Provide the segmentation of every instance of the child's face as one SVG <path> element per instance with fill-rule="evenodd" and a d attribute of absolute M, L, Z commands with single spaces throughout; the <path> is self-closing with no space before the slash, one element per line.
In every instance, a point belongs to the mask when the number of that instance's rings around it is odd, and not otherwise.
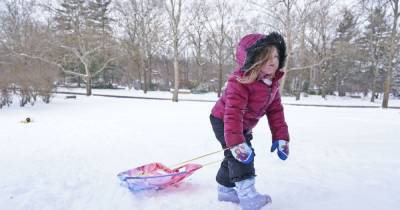
<path fill-rule="evenodd" d="M 278 69 L 279 65 L 279 56 L 276 48 L 274 46 L 272 49 L 272 59 L 269 59 L 261 68 L 261 73 L 263 77 L 267 75 L 271 78 L 273 78 L 277 69 Z"/>

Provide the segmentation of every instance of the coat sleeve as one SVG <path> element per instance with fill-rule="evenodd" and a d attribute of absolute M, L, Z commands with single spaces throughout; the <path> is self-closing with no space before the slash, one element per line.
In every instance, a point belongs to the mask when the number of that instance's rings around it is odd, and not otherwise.
<path fill-rule="evenodd" d="M 289 141 L 289 135 L 287 123 L 285 122 L 284 111 L 281 101 L 281 97 L 279 91 L 279 89 L 273 101 L 266 111 L 266 115 L 268 119 L 269 126 L 272 134 L 272 141 L 279 140 L 285 140 Z"/>
<path fill-rule="evenodd" d="M 227 88 L 225 90 L 225 101 L 224 120 L 223 118 L 224 124 L 224 134 L 226 145 L 229 147 L 231 147 L 244 142 L 245 138 L 243 134 L 243 117 L 246 107 L 247 107 L 249 91 L 245 85 L 238 82 L 235 77 L 233 77 L 228 80 Z"/>

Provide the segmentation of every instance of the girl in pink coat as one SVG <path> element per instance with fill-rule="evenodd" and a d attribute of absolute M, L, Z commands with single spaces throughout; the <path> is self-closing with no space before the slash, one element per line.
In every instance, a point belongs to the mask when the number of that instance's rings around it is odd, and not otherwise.
<path fill-rule="evenodd" d="M 282 70 L 286 59 L 286 46 L 283 38 L 278 32 L 273 32 L 267 35 L 259 34 L 250 34 L 243 37 L 237 46 L 236 55 L 237 69 L 229 76 L 226 89 L 223 94 L 213 107 L 210 119 L 216 137 L 224 149 L 228 148 L 224 153 L 225 158 L 222 162 L 216 177 L 218 185 L 218 200 L 237 203 L 245 210 L 259 209 L 272 201 L 271 197 L 257 192 L 254 186 L 255 182 L 254 151 L 251 144 L 252 130 L 262 116 L 267 116 L 270 130 L 272 134 L 272 142 L 271 153 L 276 150 L 280 159 L 285 160 L 289 154 L 288 144 L 289 140 L 288 127 L 285 121 L 283 108 L 279 91 L 279 80 L 284 74 Z"/>

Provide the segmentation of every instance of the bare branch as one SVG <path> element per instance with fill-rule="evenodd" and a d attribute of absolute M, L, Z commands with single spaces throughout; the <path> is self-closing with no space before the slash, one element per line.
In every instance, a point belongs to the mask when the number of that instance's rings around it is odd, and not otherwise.
<path fill-rule="evenodd" d="M 317 63 L 306 66 L 300 67 L 295 67 L 288 69 L 287 68 L 287 72 L 294 71 L 302 70 L 311 68 L 316 67 L 321 65 L 326 61 L 332 58 L 336 55 L 338 55 L 336 54 L 334 55 L 333 55 L 325 57 L 322 59 Z"/>
<path fill-rule="evenodd" d="M 271 9 L 264 5 L 259 3 L 260 2 L 254 1 L 250 0 L 252 1 L 248 1 L 252 4 L 256 6 L 261 10 L 258 10 L 265 14 L 269 16 L 273 16 L 273 13 L 269 11 L 271 11 Z"/>
<path fill-rule="evenodd" d="M 12 65 L 12 63 L 1 61 L 0 60 L 0 64 L 7 65 Z"/>
<path fill-rule="evenodd" d="M 84 58 L 85 57 L 93 53 L 102 48 L 102 46 L 98 46 L 98 47 L 92 49 L 84 53 L 83 54 Z"/>
<path fill-rule="evenodd" d="M 16 53 L 16 55 L 17 55 L 33 59 L 39 60 L 46 63 L 53 65 L 57 67 L 63 72 L 67 74 L 70 74 L 83 77 L 86 75 L 75 72 L 71 71 L 65 69 L 62 65 L 52 61 L 50 61 L 41 57 L 29 55 L 24 53 Z"/>
<path fill-rule="evenodd" d="M 103 71 L 105 71 L 103 70 L 107 67 L 108 63 L 109 63 L 117 58 L 115 57 L 113 58 L 112 58 L 106 61 L 100 69 L 93 74 L 93 77 L 95 77 L 95 76 Z"/>
<path fill-rule="evenodd" d="M 12 55 L 13 54 L 7 54 L 3 55 L 0 55 L 0 57 L 8 57 Z"/>

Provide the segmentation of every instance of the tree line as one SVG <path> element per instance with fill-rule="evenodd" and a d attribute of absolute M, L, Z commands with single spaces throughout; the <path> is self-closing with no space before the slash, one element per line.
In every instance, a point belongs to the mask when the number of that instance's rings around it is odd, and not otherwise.
<path fill-rule="evenodd" d="M 383 98 L 382 107 L 388 107 L 389 95 L 398 96 L 400 92 L 399 34 L 397 30 L 399 14 L 399 0 L 355 0 L 352 4 L 344 5 L 341 1 L 319 0 L 263 0 L 259 1 L 207 0 L 79 0 L 4 0 L 0 5 L 0 107 L 11 104 L 13 95 L 18 95 L 21 107 L 28 103 L 33 104 L 39 98 L 48 103 L 51 99 L 51 94 L 57 87 L 68 86 L 86 87 L 86 95 L 91 95 L 93 88 L 113 88 L 121 86 L 143 90 L 164 90 L 173 91 L 173 101 L 178 101 L 178 90 L 184 88 L 196 92 L 216 91 L 220 97 L 227 76 L 235 67 L 235 47 L 240 38 L 247 33 L 279 31 L 286 39 L 288 55 L 285 76 L 281 82 L 282 94 L 295 96 L 298 101 L 302 95 L 318 94 L 324 97 L 334 93 L 340 96 L 362 94 L 369 97 L 372 102 L 379 97 Z"/>

